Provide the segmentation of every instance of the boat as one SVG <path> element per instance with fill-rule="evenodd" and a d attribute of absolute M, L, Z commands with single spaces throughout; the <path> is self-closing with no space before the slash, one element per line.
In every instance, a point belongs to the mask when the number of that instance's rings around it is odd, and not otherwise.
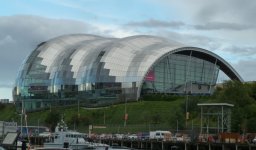
<path fill-rule="evenodd" d="M 48 148 L 63 148 L 65 143 L 67 147 L 71 149 L 84 149 L 88 147 L 89 147 L 90 143 L 84 140 L 84 137 L 86 134 L 75 131 L 68 130 L 68 128 L 64 121 L 63 122 L 63 117 L 62 115 L 61 121 L 55 128 L 55 135 L 53 138 L 55 139 L 50 140 L 51 142 L 46 143 L 45 142 L 43 147 Z"/>

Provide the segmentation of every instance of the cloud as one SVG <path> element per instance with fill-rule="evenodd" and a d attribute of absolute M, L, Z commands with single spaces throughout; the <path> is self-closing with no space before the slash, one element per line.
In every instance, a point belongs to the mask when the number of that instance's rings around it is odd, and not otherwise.
<path fill-rule="evenodd" d="M 222 40 L 217 38 L 210 37 L 202 35 L 195 34 L 189 33 L 181 33 L 168 30 L 162 29 L 161 29 L 154 31 L 155 30 L 149 31 L 146 32 L 146 33 L 151 35 L 155 35 L 169 39 L 182 43 L 189 46 L 198 47 L 213 51 L 217 51 L 222 45 Z"/>
<path fill-rule="evenodd" d="M 244 80 L 245 81 L 256 81 L 256 75 L 255 77 L 256 72 L 255 70 L 256 58 L 248 60 L 241 60 L 237 63 L 231 63 L 231 65 L 235 68 L 233 69 L 237 70 L 240 75 Z"/>
<path fill-rule="evenodd" d="M 8 35 L 1 40 L 0 41 L 0 45 L 2 45 L 10 43 L 16 43 L 15 39 L 14 41 L 13 38 L 9 35 Z"/>
<path fill-rule="evenodd" d="M 13 86 L 14 85 L 4 84 L 0 84 L 0 88 L 12 88 Z"/>
<path fill-rule="evenodd" d="M 0 17 L 0 65 L 1 71 L 0 82 L 2 86 L 11 85 L 14 83 L 18 70 L 23 61 L 31 51 L 35 49 L 37 45 L 44 41 L 63 35 L 68 34 L 81 33 L 101 35 L 107 36 L 105 35 L 112 36 L 110 31 L 107 32 L 98 28 L 98 27 L 92 25 L 84 22 L 65 19 L 54 19 L 46 18 L 38 16 L 26 15 L 14 15 L 12 16 L 4 16 Z"/>
<path fill-rule="evenodd" d="M 252 56 L 256 54 L 256 47 L 240 46 L 230 45 L 225 47 L 221 50 L 224 52 L 226 52 L 232 54 L 232 55 L 241 57 L 244 56 Z M 250 60 L 250 57 L 249 58 Z"/>
<path fill-rule="evenodd" d="M 256 26 L 254 25 L 239 24 L 235 23 L 225 22 L 216 22 L 218 21 L 212 22 L 207 22 L 207 23 L 203 25 L 197 24 L 199 25 L 192 25 L 183 23 L 185 22 L 177 21 L 167 21 L 157 20 L 150 18 L 152 19 L 150 19 L 146 21 L 138 21 L 136 22 L 132 21 L 125 24 L 123 25 L 126 26 L 133 26 L 138 27 L 155 28 L 164 27 L 169 28 L 167 27 L 178 29 L 176 28 L 184 27 L 191 28 L 191 27 L 197 30 L 241 30 L 256 29 Z"/>
<path fill-rule="evenodd" d="M 204 25 L 193 25 L 192 27 L 196 28 L 194 29 L 203 30 L 219 30 L 223 29 L 230 30 L 241 30 L 256 29 L 255 27 L 256 27 L 255 25 L 247 25 L 234 23 L 222 22 L 209 22 Z"/>
<path fill-rule="evenodd" d="M 125 24 L 123 25 L 128 26 L 144 27 L 152 28 L 163 27 L 165 27 L 178 28 L 186 25 L 185 24 L 185 23 L 178 21 L 179 22 L 173 21 L 168 21 L 170 22 L 166 21 L 157 20 L 150 18 L 152 19 L 150 19 L 146 21 L 136 22 L 132 21 Z"/>

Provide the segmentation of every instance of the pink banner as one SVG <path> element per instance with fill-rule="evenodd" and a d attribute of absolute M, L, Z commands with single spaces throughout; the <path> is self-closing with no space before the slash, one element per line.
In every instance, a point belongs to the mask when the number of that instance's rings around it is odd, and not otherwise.
<path fill-rule="evenodd" d="M 47 90 L 47 87 L 41 87 L 37 88 L 29 88 L 28 91 L 42 91 Z"/>
<path fill-rule="evenodd" d="M 155 79 L 155 72 L 154 71 L 150 71 L 147 76 L 145 80 L 146 81 L 154 81 Z"/>

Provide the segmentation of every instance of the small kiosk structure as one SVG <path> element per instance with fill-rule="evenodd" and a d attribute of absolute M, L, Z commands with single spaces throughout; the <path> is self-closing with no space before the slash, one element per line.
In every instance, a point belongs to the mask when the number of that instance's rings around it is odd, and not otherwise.
<path fill-rule="evenodd" d="M 231 133 L 231 107 L 235 107 L 234 106 L 233 104 L 223 103 L 199 103 L 196 105 L 201 106 L 201 134 L 207 133 L 207 134 L 209 133 L 209 129 L 212 129 L 217 130 L 217 133 L 222 132 L 222 133 L 226 132 L 227 133 Z M 216 123 L 214 127 L 212 123 L 210 127 L 210 120 L 215 120 L 212 122 L 218 122 L 216 127 Z"/>

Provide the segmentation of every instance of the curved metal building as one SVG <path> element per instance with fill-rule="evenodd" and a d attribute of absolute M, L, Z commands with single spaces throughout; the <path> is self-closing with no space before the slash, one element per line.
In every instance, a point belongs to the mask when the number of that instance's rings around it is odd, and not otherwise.
<path fill-rule="evenodd" d="M 29 54 L 20 67 L 13 89 L 13 99 L 19 111 L 20 110 L 22 100 L 26 102 L 25 109 L 30 110 L 52 106 L 52 105 L 61 106 L 76 104 L 81 100 L 85 105 L 93 105 L 98 106 L 101 104 L 123 102 L 126 100 L 135 101 L 142 95 L 151 93 L 180 94 L 188 92 L 195 94 L 207 94 L 212 93 L 216 82 L 219 70 L 221 70 L 225 73 L 232 79 L 244 81 L 239 75 L 227 62 L 217 55 L 209 51 L 200 48 L 190 47 L 174 41 L 158 37 L 145 35 L 127 37 L 119 39 L 113 38 L 106 38 L 98 36 L 83 34 L 74 34 L 61 36 L 39 44 L 37 48 Z"/>

